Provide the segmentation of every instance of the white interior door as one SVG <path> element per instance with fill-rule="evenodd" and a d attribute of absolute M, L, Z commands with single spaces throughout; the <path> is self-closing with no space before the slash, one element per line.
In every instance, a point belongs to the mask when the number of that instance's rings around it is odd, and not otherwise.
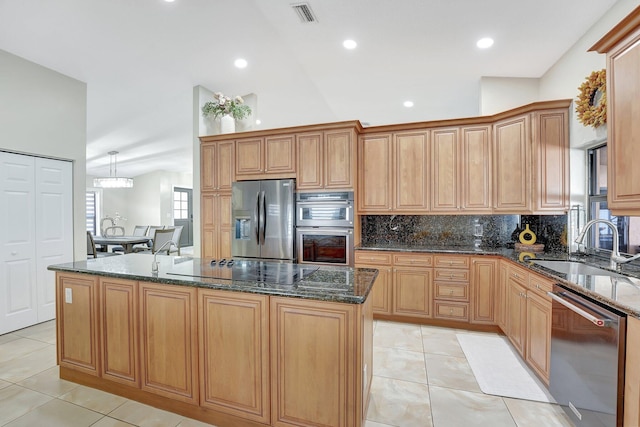
<path fill-rule="evenodd" d="M 37 322 L 41 322 L 55 318 L 55 273 L 46 269 L 49 265 L 69 262 L 73 261 L 72 162 L 37 158 L 35 164 L 35 203 L 36 213 L 35 228 L 36 232 L 37 312 Z"/>
<path fill-rule="evenodd" d="M 35 161 L 33 157 L 0 152 L 0 334 L 15 330 L 37 323 L 37 306 L 35 253 L 36 249 L 35 228 L 35 196 L 34 173 Z"/>

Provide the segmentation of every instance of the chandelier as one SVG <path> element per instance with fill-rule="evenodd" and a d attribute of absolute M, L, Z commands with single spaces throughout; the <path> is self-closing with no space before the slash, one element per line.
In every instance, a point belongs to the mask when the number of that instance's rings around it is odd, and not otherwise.
<path fill-rule="evenodd" d="M 110 170 L 109 177 L 94 178 L 93 183 L 94 187 L 107 188 L 133 188 L 133 178 L 117 177 L 117 157 L 118 151 L 110 151 L 108 153 L 110 157 Z"/>

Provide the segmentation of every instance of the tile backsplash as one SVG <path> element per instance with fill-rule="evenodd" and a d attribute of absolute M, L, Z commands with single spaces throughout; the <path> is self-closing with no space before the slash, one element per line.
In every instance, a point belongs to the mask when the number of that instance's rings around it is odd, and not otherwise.
<path fill-rule="evenodd" d="M 512 247 L 522 229 L 529 223 L 531 230 L 538 235 L 537 243 L 546 243 L 545 251 L 566 251 L 566 229 L 567 219 L 566 215 L 476 215 L 431 215 L 427 216 L 411 215 L 369 215 L 361 217 L 361 245 L 390 244 L 424 246 L 469 246 L 492 247 Z"/>

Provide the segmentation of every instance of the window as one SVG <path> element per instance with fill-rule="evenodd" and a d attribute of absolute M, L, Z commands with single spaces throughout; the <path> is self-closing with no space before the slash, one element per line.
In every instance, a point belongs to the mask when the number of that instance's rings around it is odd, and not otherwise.
<path fill-rule="evenodd" d="M 97 196 L 95 191 L 86 191 L 86 229 L 91 232 L 94 236 L 96 235 L 97 219 Z"/>
<path fill-rule="evenodd" d="M 185 191 L 181 191 L 176 189 L 174 192 L 174 219 L 189 219 L 189 194 Z"/>
<path fill-rule="evenodd" d="M 635 254 L 640 250 L 640 238 L 629 237 L 639 233 L 630 233 L 630 230 L 637 230 L 640 225 L 640 218 L 612 215 L 607 206 L 607 145 L 603 145 L 589 150 L 588 149 L 589 172 L 588 220 L 601 219 L 608 220 L 615 224 L 619 234 L 619 252 Z M 612 250 L 613 245 L 611 229 L 605 225 L 597 224 L 591 229 L 588 242 L 590 247 Z"/>

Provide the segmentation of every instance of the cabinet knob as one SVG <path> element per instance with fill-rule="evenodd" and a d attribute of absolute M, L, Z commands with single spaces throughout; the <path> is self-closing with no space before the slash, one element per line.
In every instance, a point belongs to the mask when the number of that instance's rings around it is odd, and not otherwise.
<path fill-rule="evenodd" d="M 453 295 L 453 289 L 450 290 L 450 295 Z"/>
<path fill-rule="evenodd" d="M 453 309 L 450 309 L 450 314 L 453 315 Z"/>
<path fill-rule="evenodd" d="M 12 257 L 13 256 L 17 255 L 17 252 L 13 251 L 11 253 Z"/>

